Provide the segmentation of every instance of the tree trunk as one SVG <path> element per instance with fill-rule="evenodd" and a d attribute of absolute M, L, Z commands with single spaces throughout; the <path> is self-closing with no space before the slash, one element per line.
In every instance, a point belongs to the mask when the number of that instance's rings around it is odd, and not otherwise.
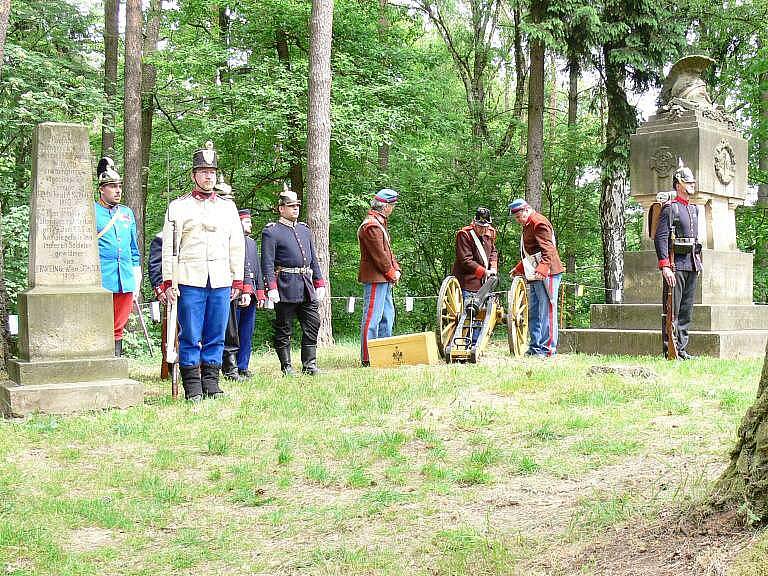
<path fill-rule="evenodd" d="M 142 186 L 141 111 L 142 69 L 141 61 L 142 53 L 142 27 L 143 21 L 141 0 L 126 0 L 125 49 L 124 115 L 124 181 L 123 190 L 124 204 L 132 209 L 136 218 L 137 230 L 143 233 L 143 221 L 138 221 L 143 217 L 145 202 Z"/>
<path fill-rule="evenodd" d="M 541 208 L 541 203 L 543 172 L 543 120 L 544 98 L 545 56 L 545 46 L 543 41 L 539 39 L 532 39 L 530 43 L 530 66 L 528 100 L 528 127 L 527 150 L 526 201 L 538 212 Z M 531 3 L 531 14 L 534 24 L 541 22 L 543 15 L 543 7 L 541 1 Z"/>
<path fill-rule="evenodd" d="M 291 112 L 288 119 L 288 123 L 290 128 L 290 138 L 287 144 L 289 156 L 289 176 L 291 184 L 291 190 L 295 192 L 301 201 L 304 195 L 304 180 L 302 162 L 302 147 L 298 137 L 300 122 L 295 113 Z M 291 70 L 290 54 L 286 32 L 281 27 L 275 30 L 276 47 L 278 58 L 289 73 Z"/>
<path fill-rule="evenodd" d="M 623 64 L 611 62 L 611 47 L 603 47 L 605 67 L 605 79 L 607 103 L 606 144 L 602 154 L 602 165 L 600 213 L 604 267 L 604 284 L 606 291 L 606 303 L 620 303 L 623 290 L 623 256 L 626 236 L 624 215 L 626 202 L 627 151 L 629 147 L 629 136 L 636 125 L 636 116 L 626 97 L 625 84 L 626 71 Z"/>
<path fill-rule="evenodd" d="M 379 0 L 379 10 L 378 29 L 379 43 L 384 44 L 386 38 L 386 34 L 389 27 L 389 22 L 386 11 L 388 0 Z M 380 174 L 386 173 L 388 169 L 389 161 L 390 145 L 387 141 L 379 142 L 377 158 L 378 170 Z"/>
<path fill-rule="evenodd" d="M 521 20 L 522 9 L 518 1 L 513 10 L 513 48 L 515 72 L 515 97 L 513 105 L 512 117 L 503 136 L 499 146 L 496 151 L 496 156 L 502 156 L 509 150 L 512 140 L 522 121 L 523 104 L 525 97 L 525 92 L 527 73 L 525 58 L 522 41 Z M 524 149 L 524 135 L 520 129 L 520 150 Z"/>
<path fill-rule="evenodd" d="M 768 446 L 765 439 L 768 438 L 768 345 L 755 402 L 746 412 L 738 429 L 736 444 L 730 455 L 730 463 L 717 482 L 711 499 L 718 505 L 735 504 L 745 513 L 749 522 L 765 522 L 768 518 Z M 749 505 L 745 510 L 744 504 Z"/>
<path fill-rule="evenodd" d="M 330 106 L 331 98 L 331 51 L 333 8 L 333 0 L 313 0 L 310 27 L 309 82 L 307 127 L 307 207 L 308 225 L 313 232 L 318 259 L 324 278 L 329 281 L 329 224 L 330 146 L 331 124 Z M 321 325 L 318 340 L 319 345 L 331 345 L 333 341 L 331 318 L 331 287 L 328 281 L 327 297 L 320 305 Z"/>
<path fill-rule="evenodd" d="M 113 156 L 114 152 L 116 96 L 118 61 L 119 33 L 119 0 L 104 0 L 104 17 L 105 21 L 104 36 L 104 50 L 105 54 L 104 79 L 105 107 L 102 122 L 102 135 L 101 156 Z"/>
<path fill-rule="evenodd" d="M 768 178 L 768 136 L 766 135 L 768 132 L 768 72 L 763 72 L 760 76 L 760 85 L 761 87 L 759 104 L 760 112 L 760 122 L 763 128 L 762 132 L 763 136 L 759 143 L 759 156 L 758 160 L 761 173 L 763 179 Z M 758 203 L 763 206 L 768 206 L 768 182 L 759 184 L 758 189 Z"/>
<path fill-rule="evenodd" d="M 568 58 L 569 81 L 568 104 L 568 128 L 576 126 L 578 110 L 578 83 L 580 72 L 580 66 L 578 57 L 571 51 Z"/>
<path fill-rule="evenodd" d="M 140 214 L 135 212 L 140 250 L 144 254 L 144 240 L 145 234 L 144 225 L 146 221 L 146 197 L 147 199 L 154 110 L 155 112 L 156 67 L 150 62 L 143 61 L 142 66 L 141 89 L 141 192 L 143 200 Z M 162 4 L 161 0 L 151 0 L 150 3 L 143 52 L 144 58 L 150 57 L 156 52 L 157 48 L 161 20 Z"/>
<path fill-rule="evenodd" d="M 2 213 L 0 209 L 0 364 L 0 368 L 5 369 L 10 355 L 10 335 L 8 331 L 8 296 L 4 281 L 4 259 L 2 241 Z M 4 45 L 6 37 L 10 12 L 10 0 L 0 0 L 0 80 L 2 77 L 2 73 L 4 53 Z"/>

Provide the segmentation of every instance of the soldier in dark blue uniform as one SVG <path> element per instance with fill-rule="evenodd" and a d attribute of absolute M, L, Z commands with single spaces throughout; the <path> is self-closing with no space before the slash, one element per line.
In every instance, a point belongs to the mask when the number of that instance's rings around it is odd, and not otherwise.
<path fill-rule="evenodd" d="M 240 376 L 245 377 L 251 377 L 248 370 L 252 347 L 252 340 L 255 321 L 256 308 L 262 308 L 265 300 L 265 295 L 260 261 L 256 242 L 251 236 L 251 214 L 249 209 L 238 210 L 245 238 L 244 285 L 243 293 L 240 298 L 237 314 L 239 337 L 239 348 L 237 354 L 237 369 Z"/>
<path fill-rule="evenodd" d="M 693 357 L 686 350 L 689 340 L 689 330 L 692 314 L 698 274 L 702 270 L 701 253 L 701 245 L 698 241 L 698 213 L 696 205 L 691 202 L 691 197 L 695 192 L 696 181 L 692 171 L 681 163 L 680 167 L 674 172 L 672 184 L 677 196 L 662 207 L 654 239 L 654 243 L 663 279 L 663 291 L 662 304 L 666 313 L 666 304 L 669 289 L 673 289 L 673 312 L 678 358 L 685 361 Z M 662 317 L 662 337 L 665 356 L 669 340 L 666 327 L 665 317 Z"/>
<path fill-rule="evenodd" d="M 297 222 L 300 204 L 296 194 L 290 190 L 280 194 L 278 210 L 280 215 L 278 222 L 267 224 L 262 233 L 262 271 L 268 291 L 267 297 L 275 305 L 274 344 L 284 375 L 293 375 L 290 347 L 293 318 L 298 316 L 302 331 L 301 352 L 302 370 L 305 374 L 314 375 L 318 372 L 316 361 L 316 347 L 320 321 L 318 310 L 318 302 L 326 297 L 325 283 L 318 263 L 311 231 L 305 223 Z"/>

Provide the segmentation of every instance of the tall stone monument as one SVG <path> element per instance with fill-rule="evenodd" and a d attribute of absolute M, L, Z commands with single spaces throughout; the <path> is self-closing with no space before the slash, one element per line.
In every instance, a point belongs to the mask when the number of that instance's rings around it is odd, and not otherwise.
<path fill-rule="evenodd" d="M 562 349 L 590 353 L 661 355 L 661 277 L 652 239 L 647 236 L 648 210 L 658 193 L 672 190 L 671 178 L 680 157 L 692 171 L 698 181 L 692 199 L 699 209 L 699 239 L 703 246 L 702 258 L 704 269 L 698 280 L 688 351 L 692 354 L 731 358 L 763 356 L 768 335 L 768 307 L 753 305 L 753 255 L 737 250 L 735 208 L 744 203 L 747 187 L 747 142 L 736 132 L 733 120 L 711 102 L 701 75 L 714 61 L 704 56 L 688 56 L 675 63 L 664 83 L 657 114 L 641 125 L 630 141 L 631 194 L 644 209 L 642 251 L 625 253 L 625 286 L 622 304 L 591 306 L 591 330 L 565 330 Z"/>
<path fill-rule="evenodd" d="M 0 382 L 0 411 L 7 416 L 21 416 L 36 412 L 61 413 L 111 407 L 127 407 L 142 402 L 143 392 L 141 383 L 129 379 L 126 360 L 114 357 L 112 296 L 101 284 L 91 177 L 92 166 L 87 127 L 75 124 L 41 123 L 34 130 L 29 250 L 29 288 L 19 295 L 19 357 L 11 360 L 8 366 L 9 382 Z"/>

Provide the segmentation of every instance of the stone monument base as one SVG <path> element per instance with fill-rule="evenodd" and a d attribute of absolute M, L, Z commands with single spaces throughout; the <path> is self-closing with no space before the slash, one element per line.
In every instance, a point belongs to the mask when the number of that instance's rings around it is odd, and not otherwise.
<path fill-rule="evenodd" d="M 64 382 L 48 384 L 20 385 L 13 382 L 0 382 L 0 412 L 7 417 L 20 417 L 39 412 L 59 414 L 116 407 L 125 408 L 141 403 L 143 398 L 143 387 L 141 383 L 127 378 L 117 378 L 83 382 Z"/>
<path fill-rule="evenodd" d="M 573 353 L 621 355 L 646 355 L 662 357 L 661 330 L 639 330 L 594 329 L 571 329 L 559 331 L 560 341 L 558 348 L 561 353 Z M 703 332 L 689 331 L 690 339 L 687 351 L 694 356 L 707 356 L 731 359 L 764 357 L 768 334 L 768 330 L 752 330 L 748 331 L 715 331 Z"/>
<path fill-rule="evenodd" d="M 593 354 L 650 355 L 662 355 L 661 327 L 662 317 L 662 304 L 602 304 L 591 306 L 591 329 L 561 329 L 559 348 L 562 352 L 575 352 Z M 768 306 L 746 305 L 706 305 L 696 304 L 693 310 L 689 344 L 687 350 L 690 354 L 734 359 L 760 357 L 764 356 L 768 331 Z"/>

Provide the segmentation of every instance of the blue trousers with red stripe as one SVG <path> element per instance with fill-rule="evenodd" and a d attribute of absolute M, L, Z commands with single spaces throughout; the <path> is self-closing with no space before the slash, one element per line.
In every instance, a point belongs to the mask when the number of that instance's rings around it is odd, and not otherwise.
<path fill-rule="evenodd" d="M 529 322 L 530 340 L 527 354 L 539 356 L 551 356 L 556 354 L 558 339 L 558 312 L 557 308 L 559 288 L 562 278 L 562 274 L 557 274 L 540 281 L 533 281 L 529 283 Z"/>
<path fill-rule="evenodd" d="M 393 300 L 393 284 L 384 282 L 382 283 L 364 283 L 364 301 L 361 328 L 361 358 L 363 363 L 367 363 L 369 359 L 368 354 L 368 341 L 391 336 L 395 317 L 395 310 Z"/>

